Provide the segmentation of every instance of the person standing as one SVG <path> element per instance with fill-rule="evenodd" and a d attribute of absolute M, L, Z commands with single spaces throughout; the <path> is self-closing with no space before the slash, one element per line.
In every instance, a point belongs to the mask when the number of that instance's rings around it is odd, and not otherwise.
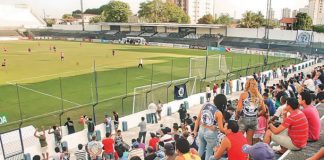
<path fill-rule="evenodd" d="M 161 120 L 161 114 L 163 107 L 163 105 L 159 99 L 159 101 L 157 107 L 157 111 L 156 111 L 158 115 L 159 119 L 157 120 Z"/>
<path fill-rule="evenodd" d="M 214 104 L 207 103 L 203 105 L 198 115 L 193 132 L 195 137 L 199 136 L 198 137 L 199 143 L 198 151 L 201 158 L 205 153 L 205 160 L 209 160 L 213 153 L 213 149 L 219 142 L 218 137 L 221 131 L 222 132 L 224 133 L 223 121 L 224 117 L 223 116 L 223 112 L 225 112 L 226 104 L 227 100 L 225 95 L 223 94 L 218 94 L 214 99 Z"/>
<path fill-rule="evenodd" d="M 83 145 L 82 144 L 78 144 L 78 149 L 79 150 L 75 151 L 74 155 L 75 153 L 76 160 L 87 160 L 88 159 L 87 156 L 88 158 L 87 152 L 83 149 Z"/>
<path fill-rule="evenodd" d="M 104 152 L 103 150 L 103 156 L 104 160 L 113 160 L 114 158 L 114 146 L 115 142 L 113 138 L 111 137 L 111 133 L 107 132 L 106 135 L 106 139 L 105 137 L 102 141 L 103 147 Z"/>
<path fill-rule="evenodd" d="M 230 96 L 232 94 L 233 90 L 232 91 L 233 87 L 233 84 L 231 78 L 228 83 L 229 83 L 229 88 Z"/>
<path fill-rule="evenodd" d="M 91 137 L 91 141 L 87 143 L 87 151 L 91 159 L 92 160 L 98 160 L 102 152 L 102 148 L 103 148 L 102 144 L 100 142 L 96 141 L 96 135 L 94 135 Z"/>
<path fill-rule="evenodd" d="M 48 145 L 46 140 L 45 131 L 44 127 L 42 125 L 42 129 L 41 133 L 36 127 L 34 134 L 35 137 L 38 138 L 40 143 L 42 155 L 44 160 L 48 159 L 49 155 L 48 150 Z M 38 131 L 38 136 L 37 134 Z"/>
<path fill-rule="evenodd" d="M 119 126 L 119 116 L 117 112 L 115 111 L 113 111 L 114 121 L 114 125 L 115 133 L 117 133 Z"/>
<path fill-rule="evenodd" d="M 138 137 L 141 142 L 141 140 L 143 137 L 143 141 L 142 142 L 145 143 L 146 133 L 147 133 L 146 126 L 145 118 L 143 117 L 141 117 L 141 121 L 138 125 L 139 128 L 140 126 L 139 136 L 140 137 Z"/>
<path fill-rule="evenodd" d="M 221 84 L 221 94 L 224 94 L 225 92 L 225 80 L 223 80 Z"/>
<path fill-rule="evenodd" d="M 61 52 L 60 57 L 61 61 L 64 61 L 64 52 Z"/>
<path fill-rule="evenodd" d="M 207 102 L 209 102 L 211 97 L 211 90 L 209 85 L 207 85 L 206 88 L 206 98 Z"/>
<path fill-rule="evenodd" d="M 158 123 L 157 116 L 156 117 L 157 105 L 153 102 L 152 102 L 148 105 L 149 115 L 151 119 L 151 123 L 153 123 L 151 124 Z"/>
<path fill-rule="evenodd" d="M 112 128 L 111 119 L 108 115 L 106 112 L 104 121 L 106 133 L 110 133 L 111 135 L 112 131 Z"/>
<path fill-rule="evenodd" d="M 252 145 L 252 139 L 258 123 L 257 118 L 258 117 L 262 115 L 266 112 L 266 109 L 264 104 L 262 95 L 259 93 L 257 83 L 255 79 L 253 78 L 249 78 L 251 79 L 248 79 L 245 85 L 245 90 L 241 94 L 237 105 L 236 116 L 236 120 L 238 120 L 238 123 L 241 131 L 247 135 L 248 144 Z"/>
<path fill-rule="evenodd" d="M 54 134 L 55 142 L 55 146 L 60 146 L 62 137 L 61 134 L 61 128 L 56 125 L 53 126 L 53 127 L 48 130 L 48 134 Z"/>
<path fill-rule="evenodd" d="M 214 83 L 213 88 L 213 96 L 215 97 L 217 94 L 218 84 Z"/>
<path fill-rule="evenodd" d="M 143 59 L 141 57 L 138 65 L 138 69 L 139 67 L 143 68 Z"/>
<path fill-rule="evenodd" d="M 6 67 L 6 59 L 3 59 L 2 66 L 2 67 Z"/>
<path fill-rule="evenodd" d="M 75 130 L 73 122 L 70 118 L 69 116 L 67 119 L 67 122 L 63 125 L 66 126 L 68 130 L 68 134 L 72 134 L 75 133 Z"/>
<path fill-rule="evenodd" d="M 183 125 L 185 123 L 185 119 L 186 117 L 187 111 L 184 105 L 185 104 L 181 104 L 179 110 L 178 111 L 180 119 L 180 121 Z"/>
<path fill-rule="evenodd" d="M 241 91 L 245 90 L 244 89 L 244 82 L 242 76 L 241 78 L 241 74 L 239 79 L 241 86 Z"/>
<path fill-rule="evenodd" d="M 88 134 L 87 135 L 88 141 L 90 141 L 92 136 L 94 135 L 95 129 L 95 125 L 93 121 L 92 122 L 92 118 L 89 118 L 87 124 Z"/>

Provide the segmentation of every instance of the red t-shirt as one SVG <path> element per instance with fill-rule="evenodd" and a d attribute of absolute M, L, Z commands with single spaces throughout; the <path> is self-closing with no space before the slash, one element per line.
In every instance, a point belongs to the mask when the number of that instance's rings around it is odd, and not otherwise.
<path fill-rule="evenodd" d="M 238 133 L 233 133 L 229 134 L 226 136 L 229 140 L 231 144 L 231 148 L 227 151 L 228 155 L 228 160 L 248 160 L 248 155 L 243 152 L 242 149 L 243 145 L 247 144 L 247 140 L 244 136 L 242 132 L 236 132 Z"/>
<path fill-rule="evenodd" d="M 302 111 L 305 115 L 308 121 L 309 128 L 308 133 L 308 138 L 309 140 L 313 140 L 315 141 L 319 140 L 320 136 L 320 132 L 321 124 L 319 114 L 317 110 L 317 109 L 312 106 L 308 106 L 303 110 Z"/>
<path fill-rule="evenodd" d="M 104 152 L 106 153 L 110 153 L 110 154 L 114 153 L 114 143 L 115 143 L 113 139 L 111 138 L 106 138 L 102 140 L 102 143 L 104 147 Z"/>
<path fill-rule="evenodd" d="M 296 147 L 301 148 L 305 147 L 307 143 L 308 135 L 308 122 L 306 117 L 304 113 L 299 110 L 296 110 L 292 112 L 291 113 L 287 118 L 285 118 L 282 124 L 284 127 L 288 128 L 288 136 L 291 138 L 292 142 Z"/>
<path fill-rule="evenodd" d="M 156 138 L 151 138 L 149 141 L 149 146 L 151 146 L 154 150 L 155 152 L 156 150 L 156 145 L 159 141 L 159 138 L 158 138 L 154 137 Z"/>

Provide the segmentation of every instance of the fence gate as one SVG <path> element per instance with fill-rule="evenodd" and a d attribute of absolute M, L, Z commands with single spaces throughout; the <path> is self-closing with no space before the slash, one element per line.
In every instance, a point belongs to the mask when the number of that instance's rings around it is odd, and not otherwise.
<path fill-rule="evenodd" d="M 9 160 L 19 160 L 24 159 L 23 156 L 24 150 L 23 146 L 23 142 L 22 138 L 21 129 L 17 129 L 19 130 L 14 130 L 3 133 L 0 134 L 0 145 L 2 157 L 0 159 Z"/>

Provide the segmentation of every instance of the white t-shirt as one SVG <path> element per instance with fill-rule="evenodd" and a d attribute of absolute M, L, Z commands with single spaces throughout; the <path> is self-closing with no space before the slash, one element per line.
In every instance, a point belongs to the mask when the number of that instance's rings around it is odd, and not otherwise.
<path fill-rule="evenodd" d="M 157 105 L 154 103 L 150 103 L 148 107 L 149 112 L 151 113 L 155 113 L 157 109 Z"/>
<path fill-rule="evenodd" d="M 284 110 L 286 106 L 286 104 L 283 105 L 280 106 L 280 108 L 279 106 L 274 115 L 274 116 L 279 117 L 279 121 L 282 122 L 283 122 L 283 116 Z M 291 115 L 289 114 L 291 113 L 287 113 L 287 116 Z"/>
<path fill-rule="evenodd" d="M 206 87 L 206 93 L 211 93 L 211 91 L 210 87 Z"/>
<path fill-rule="evenodd" d="M 308 79 L 304 81 L 304 84 L 309 90 L 314 91 L 315 91 L 315 84 L 313 80 L 312 79 Z"/>

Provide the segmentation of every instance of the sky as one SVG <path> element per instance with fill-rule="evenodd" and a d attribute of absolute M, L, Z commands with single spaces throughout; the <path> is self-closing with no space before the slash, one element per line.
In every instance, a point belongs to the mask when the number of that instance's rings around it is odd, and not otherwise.
<path fill-rule="evenodd" d="M 0 4 L 7 4 L 11 5 L 16 4 L 29 4 L 33 8 L 35 12 L 39 14 L 43 17 L 44 10 L 46 15 L 48 17 L 60 18 L 64 13 L 70 13 L 74 10 L 80 9 L 80 0 L 0 0 Z M 222 13 L 227 13 L 231 16 L 235 18 L 241 18 L 243 13 L 247 10 L 256 11 L 262 11 L 265 16 L 267 0 L 216 0 L 216 12 L 218 15 Z M 275 11 L 275 18 L 280 19 L 281 17 L 281 10 L 284 8 L 289 8 L 293 10 L 296 9 L 302 8 L 307 5 L 309 0 L 272 0 L 272 7 Z M 104 4 L 108 3 L 110 0 L 83 0 L 84 6 L 84 10 L 88 8 L 97 8 Z M 120 0 L 129 3 L 133 14 L 136 14 L 139 9 L 139 4 L 147 0 Z"/>

